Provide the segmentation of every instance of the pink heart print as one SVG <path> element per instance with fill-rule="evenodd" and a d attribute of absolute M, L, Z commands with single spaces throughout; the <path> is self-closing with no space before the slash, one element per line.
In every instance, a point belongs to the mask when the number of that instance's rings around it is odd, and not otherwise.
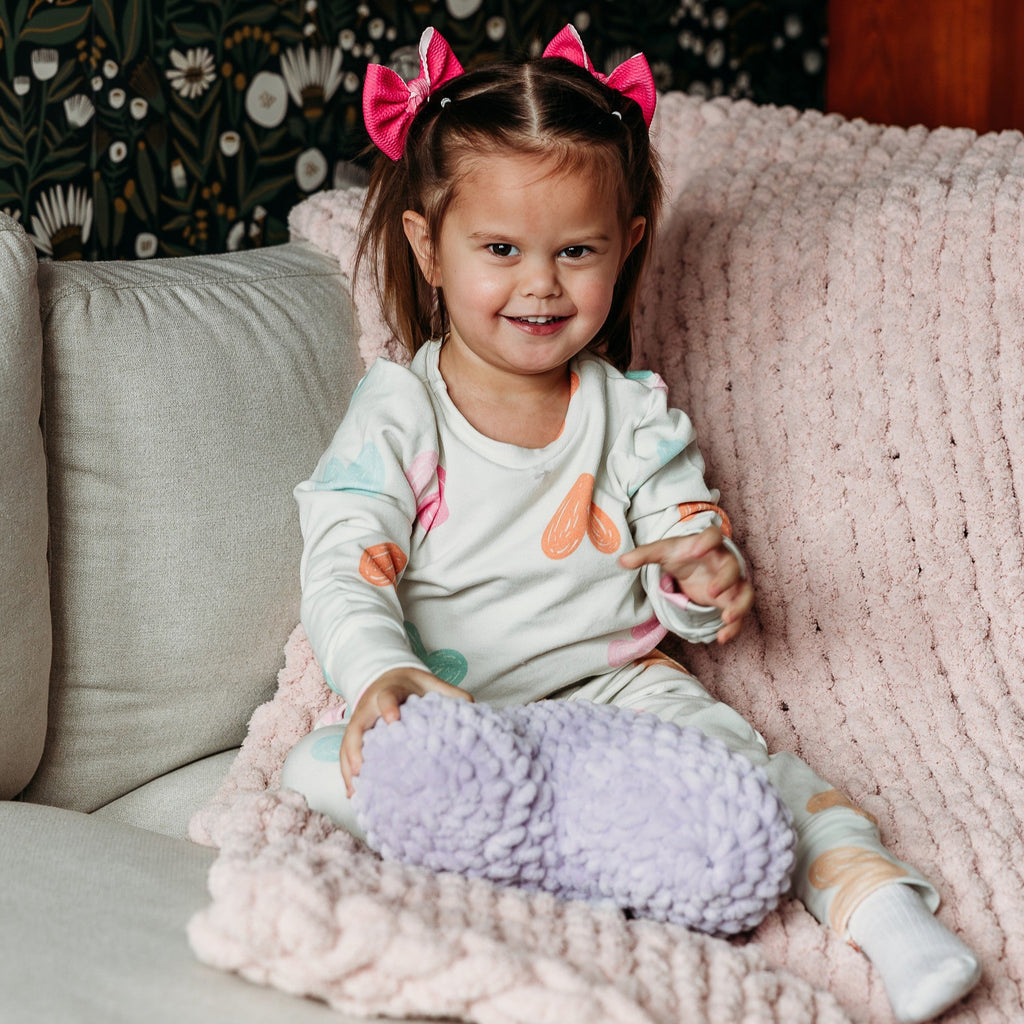
<path fill-rule="evenodd" d="M 439 463 L 439 456 L 437 452 L 429 451 L 420 454 L 414 460 L 406 475 L 417 501 L 416 515 L 421 526 L 428 532 L 446 522 L 449 516 L 449 509 L 445 500 L 446 471 Z M 426 494 L 436 475 L 437 489 Z"/>

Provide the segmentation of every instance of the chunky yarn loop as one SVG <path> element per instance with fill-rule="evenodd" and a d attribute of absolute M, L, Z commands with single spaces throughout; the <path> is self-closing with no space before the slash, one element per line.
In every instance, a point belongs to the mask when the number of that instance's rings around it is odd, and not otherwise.
<path fill-rule="evenodd" d="M 429 695 L 408 699 L 397 722 L 375 726 L 364 738 L 364 763 L 357 780 L 356 805 L 370 845 L 385 858 L 578 900 L 611 901 L 634 914 L 712 934 L 736 934 L 757 926 L 788 890 L 795 840 L 789 812 L 761 769 L 696 729 L 665 723 L 654 716 L 587 702 L 548 701 L 502 709 Z"/>

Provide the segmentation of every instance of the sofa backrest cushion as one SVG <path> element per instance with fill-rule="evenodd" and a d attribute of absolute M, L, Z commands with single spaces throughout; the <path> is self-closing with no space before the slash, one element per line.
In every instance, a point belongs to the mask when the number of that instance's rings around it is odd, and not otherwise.
<path fill-rule="evenodd" d="M 26 792 L 27 799 L 90 811 L 171 770 L 241 743 L 252 709 L 272 695 L 285 641 L 298 620 L 301 538 L 291 489 L 311 472 L 337 425 L 363 369 L 356 350 L 353 306 L 337 262 L 304 242 L 241 253 L 125 263 L 43 264 L 39 270 L 44 347 L 44 423 L 50 483 L 54 656 L 46 749 L 40 769 Z"/>
<path fill-rule="evenodd" d="M 34 247 L 19 224 L 0 212 L 0 455 L 0 799 L 10 799 L 26 784 L 37 766 L 44 742 L 51 643 L 46 556 L 47 534 L 46 473 L 40 422 L 42 345 Z"/>

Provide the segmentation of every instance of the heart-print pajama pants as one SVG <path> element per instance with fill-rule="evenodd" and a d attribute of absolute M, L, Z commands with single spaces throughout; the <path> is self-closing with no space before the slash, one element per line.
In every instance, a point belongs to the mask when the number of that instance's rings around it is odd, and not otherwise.
<path fill-rule="evenodd" d="M 666 721 L 697 728 L 745 756 L 764 770 L 792 812 L 797 841 L 792 891 L 818 920 L 847 939 L 850 915 L 863 899 L 887 883 L 914 885 L 934 912 L 940 900 L 934 887 L 912 867 L 898 859 L 883 847 L 875 820 L 819 776 L 805 763 L 790 752 L 769 753 L 763 737 L 731 707 L 714 699 L 696 679 L 671 659 L 656 653 L 641 661 L 554 693 L 554 699 L 587 700 L 653 714 Z M 285 764 L 281 785 L 301 792 L 311 805 L 357 836 L 364 837 L 346 793 L 337 756 L 345 725 L 329 725 L 315 730 L 294 746 Z"/>

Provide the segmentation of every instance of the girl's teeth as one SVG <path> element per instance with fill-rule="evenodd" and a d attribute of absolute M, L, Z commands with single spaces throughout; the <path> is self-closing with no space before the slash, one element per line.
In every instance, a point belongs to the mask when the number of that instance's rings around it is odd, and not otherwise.
<path fill-rule="evenodd" d="M 518 318 L 522 321 L 533 324 L 546 324 L 554 321 L 557 317 L 522 317 Z"/>

